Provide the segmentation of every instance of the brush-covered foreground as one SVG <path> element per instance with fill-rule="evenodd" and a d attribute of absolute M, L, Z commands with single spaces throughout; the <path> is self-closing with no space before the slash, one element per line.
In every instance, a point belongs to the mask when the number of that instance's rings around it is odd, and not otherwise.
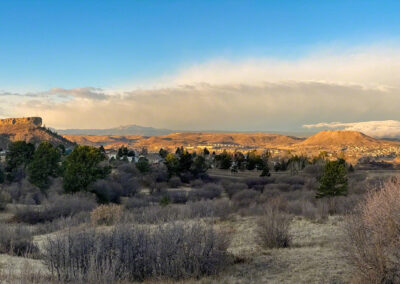
<path fill-rule="evenodd" d="M 114 172 L 113 179 L 101 180 L 94 185 L 98 191 L 106 192 L 109 201 L 126 188 L 134 194 L 117 198 L 114 203 L 101 204 L 96 196 L 87 193 L 65 194 L 59 188 L 59 183 L 55 179 L 45 196 L 36 191 L 24 180 L 18 184 L 12 184 L 3 188 L 3 200 L 8 200 L 0 214 L 0 283 L 7 283 L 265 283 L 356 283 L 363 275 L 345 247 L 355 235 L 365 233 L 363 226 L 356 232 L 348 230 L 349 219 L 348 214 L 359 208 L 357 204 L 378 204 L 371 201 L 365 203 L 365 192 L 388 186 L 379 177 L 356 172 L 349 175 L 349 194 L 345 196 L 316 199 L 318 169 L 312 169 L 293 175 L 287 174 L 273 174 L 269 177 L 233 178 L 210 178 L 193 180 L 187 183 L 172 178 L 167 182 L 144 182 L 144 177 L 137 178 L 122 164 Z M 364 246 L 351 255 L 356 256 L 369 246 L 374 246 L 373 242 L 360 243 Z M 391 187 L 400 190 L 396 180 L 391 181 Z M 390 243 L 390 248 L 397 248 L 397 243 Z"/>

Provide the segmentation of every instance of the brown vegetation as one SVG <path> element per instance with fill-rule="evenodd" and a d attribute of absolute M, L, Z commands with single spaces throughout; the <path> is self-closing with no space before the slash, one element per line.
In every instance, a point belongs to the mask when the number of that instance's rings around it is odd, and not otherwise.
<path fill-rule="evenodd" d="M 346 230 L 345 251 L 350 262 L 354 266 L 356 275 L 354 281 L 356 283 L 400 283 L 400 241 L 399 237 L 400 231 L 400 189 L 399 184 L 391 182 L 387 182 L 380 190 L 371 192 L 366 196 L 365 201 L 361 203 L 354 214 L 348 218 L 346 225 Z"/>

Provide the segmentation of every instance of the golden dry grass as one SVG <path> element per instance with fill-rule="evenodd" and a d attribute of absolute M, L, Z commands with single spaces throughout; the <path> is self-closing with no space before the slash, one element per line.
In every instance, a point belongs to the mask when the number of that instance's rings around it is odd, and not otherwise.
<path fill-rule="evenodd" d="M 324 223 L 312 222 L 303 218 L 296 217 L 291 221 L 290 232 L 292 236 L 292 244 L 291 248 L 271 249 L 260 248 L 256 240 L 257 217 L 241 217 L 237 215 L 228 220 L 216 222 L 215 226 L 217 230 L 222 230 L 231 234 L 231 242 L 228 250 L 235 256 L 235 264 L 229 267 L 219 275 L 195 280 L 191 279 L 178 282 L 183 284 L 196 283 L 304 283 L 348 283 L 351 275 L 350 268 L 346 264 L 339 248 L 342 237 L 342 228 L 343 218 L 338 216 L 331 217 Z M 41 273 L 40 277 L 46 276 L 46 269 L 39 260 L 1 255 L 0 260 L 0 275 L 9 279 L 21 277 L 24 267 L 28 264 L 32 273 Z M 151 280 L 144 283 L 177 283 L 169 281 L 155 281 Z M 43 236 L 36 236 L 36 242 Z"/>

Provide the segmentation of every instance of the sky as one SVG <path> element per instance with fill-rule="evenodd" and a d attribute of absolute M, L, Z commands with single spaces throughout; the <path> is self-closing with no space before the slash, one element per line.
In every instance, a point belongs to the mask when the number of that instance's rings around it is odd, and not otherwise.
<path fill-rule="evenodd" d="M 182 130 L 273 131 L 298 131 L 328 129 L 355 129 L 379 136 L 400 136 L 400 30 L 400 1 L 158 1 L 42 1 L 2 0 L 0 4 L 0 117 L 41 116 L 47 126 L 58 128 L 106 128 L 130 124 Z"/>

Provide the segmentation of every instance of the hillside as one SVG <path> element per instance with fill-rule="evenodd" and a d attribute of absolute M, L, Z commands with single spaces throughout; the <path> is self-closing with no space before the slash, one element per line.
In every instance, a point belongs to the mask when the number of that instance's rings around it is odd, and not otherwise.
<path fill-rule="evenodd" d="M 258 133 L 195 133 L 175 133 L 166 135 L 149 137 L 145 136 L 114 136 L 100 135 L 96 136 L 86 135 L 64 135 L 64 137 L 76 143 L 81 144 L 97 146 L 102 145 L 108 148 L 117 148 L 124 144 L 134 148 L 146 147 L 150 149 L 169 148 L 174 148 L 180 146 L 192 147 L 201 146 L 211 146 L 224 147 L 228 148 L 233 147 L 248 147 L 267 148 L 286 147 L 301 142 L 303 139 L 276 134 Z"/>
<path fill-rule="evenodd" d="M 62 144 L 67 147 L 75 144 L 72 142 L 54 132 L 53 132 L 42 126 L 42 119 L 39 117 L 28 117 L 26 118 L 12 118 L 4 119 L 0 120 L 0 148 L 6 149 L 10 142 L 19 141 L 21 140 L 35 144 L 38 144 L 43 141 L 48 141 L 54 145 Z"/>
<path fill-rule="evenodd" d="M 304 146 L 317 146 L 322 148 L 337 147 L 353 146 L 364 147 L 373 147 L 382 145 L 386 143 L 390 144 L 391 142 L 376 139 L 366 135 L 360 132 L 355 131 L 335 130 L 328 131 L 322 131 L 308 138 L 302 142 L 298 144 L 299 147 Z"/>

